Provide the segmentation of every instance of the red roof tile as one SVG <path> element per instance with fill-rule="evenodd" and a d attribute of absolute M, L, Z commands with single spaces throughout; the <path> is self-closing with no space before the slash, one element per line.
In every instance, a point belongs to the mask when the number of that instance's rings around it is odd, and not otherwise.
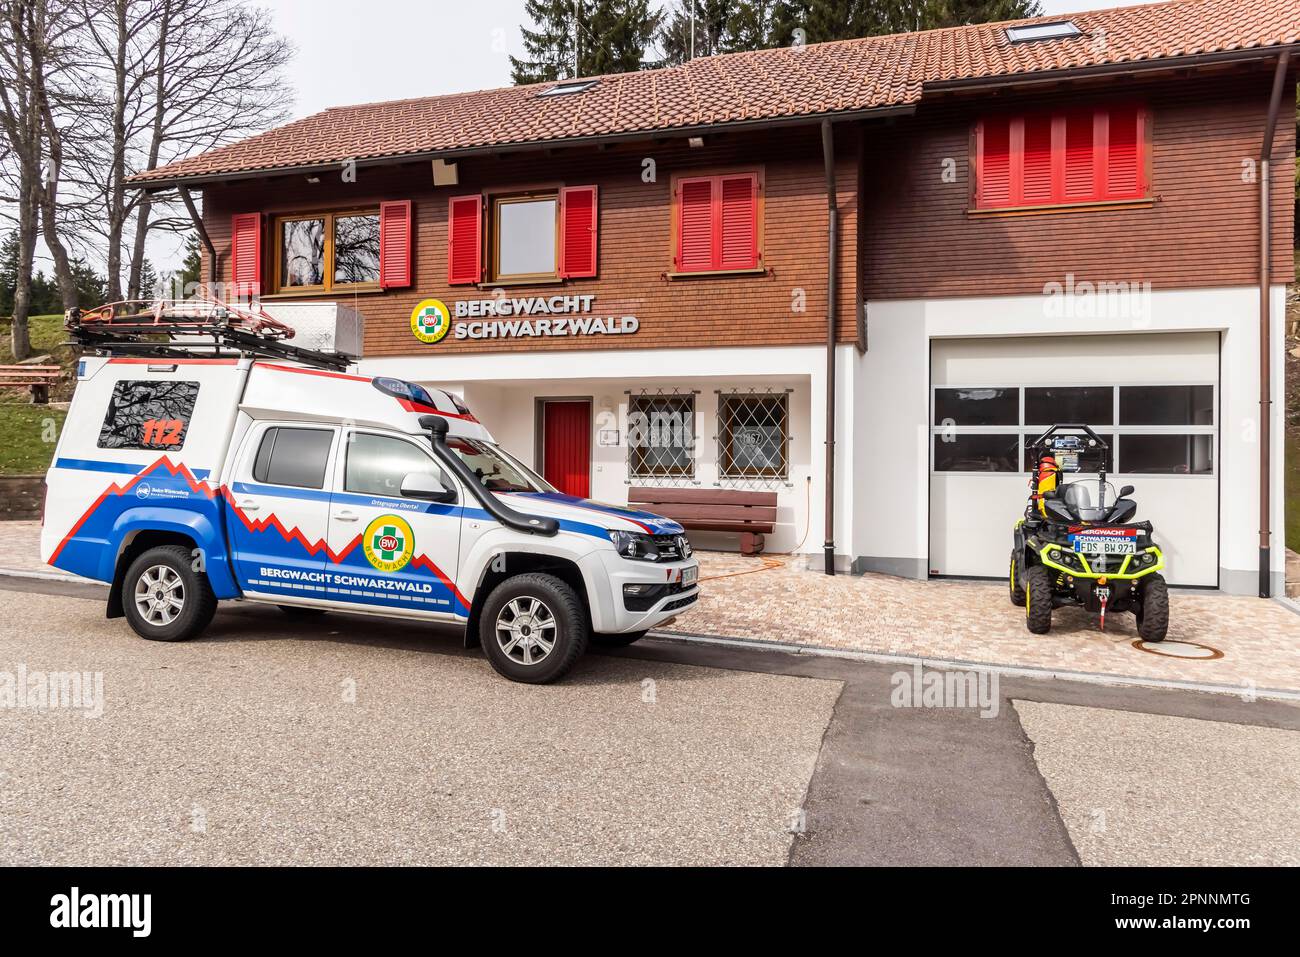
<path fill-rule="evenodd" d="M 141 185 L 193 177 L 218 177 L 245 172 L 308 167 L 374 158 L 656 132 L 711 125 L 911 106 L 920 100 L 924 86 L 945 81 L 1007 78 L 1024 74 L 1300 44 L 1300 0 L 1173 0 L 1163 3 L 1070 14 L 1083 36 L 1012 44 L 1005 33 L 1007 22 L 699 58 L 681 66 L 602 77 L 593 89 L 565 96 L 538 97 L 547 84 L 333 108 L 236 143 L 135 176 L 132 181 Z M 1064 17 L 1044 17 L 1012 23 L 1054 22 Z"/>

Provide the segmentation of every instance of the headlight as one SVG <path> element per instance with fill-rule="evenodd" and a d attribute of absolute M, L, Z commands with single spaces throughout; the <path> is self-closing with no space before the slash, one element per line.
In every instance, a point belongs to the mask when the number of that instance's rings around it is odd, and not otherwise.
<path fill-rule="evenodd" d="M 685 541 L 685 536 L 679 536 L 661 541 L 649 534 L 643 533 L 611 530 L 608 534 L 616 550 L 623 557 L 630 560 L 651 561 L 676 561 L 683 557 L 678 540 Z"/>

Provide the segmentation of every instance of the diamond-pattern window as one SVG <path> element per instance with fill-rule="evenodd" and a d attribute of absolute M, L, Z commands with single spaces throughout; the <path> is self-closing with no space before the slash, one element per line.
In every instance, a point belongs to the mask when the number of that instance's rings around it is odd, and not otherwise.
<path fill-rule="evenodd" d="M 718 454 L 720 478 L 724 480 L 787 480 L 789 471 L 789 418 L 787 393 L 720 393 L 718 408 Z"/>
<path fill-rule="evenodd" d="M 693 480 L 695 475 L 695 397 L 693 393 L 658 392 L 630 394 L 627 429 L 628 473 L 630 480 Z"/>

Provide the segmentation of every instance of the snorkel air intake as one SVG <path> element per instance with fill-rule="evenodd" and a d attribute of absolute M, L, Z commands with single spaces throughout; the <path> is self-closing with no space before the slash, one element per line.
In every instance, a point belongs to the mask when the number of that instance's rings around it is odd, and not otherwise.
<path fill-rule="evenodd" d="M 445 418 L 437 415 L 423 415 L 418 420 L 421 427 L 429 432 L 433 450 L 437 459 L 462 481 L 482 507 L 500 523 L 515 530 L 531 534 L 554 536 L 559 530 L 559 523 L 554 518 L 525 515 L 503 504 L 489 491 L 484 487 L 479 479 L 458 456 L 446 446 L 448 424 Z"/>

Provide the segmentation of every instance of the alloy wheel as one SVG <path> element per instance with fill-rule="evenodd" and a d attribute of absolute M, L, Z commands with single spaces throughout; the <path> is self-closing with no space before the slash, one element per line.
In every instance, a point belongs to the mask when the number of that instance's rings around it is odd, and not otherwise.
<path fill-rule="evenodd" d="M 554 649 L 559 626 L 550 608 L 538 598 L 527 596 L 520 596 L 509 601 L 502 609 L 497 618 L 495 631 L 498 644 L 504 654 L 513 661 L 528 666 L 539 664 L 549 656 Z"/>
<path fill-rule="evenodd" d="M 185 596 L 184 583 L 179 573 L 168 565 L 153 565 L 137 578 L 134 597 L 137 609 L 145 622 L 156 627 L 167 627 L 176 620 L 184 606 Z"/>

